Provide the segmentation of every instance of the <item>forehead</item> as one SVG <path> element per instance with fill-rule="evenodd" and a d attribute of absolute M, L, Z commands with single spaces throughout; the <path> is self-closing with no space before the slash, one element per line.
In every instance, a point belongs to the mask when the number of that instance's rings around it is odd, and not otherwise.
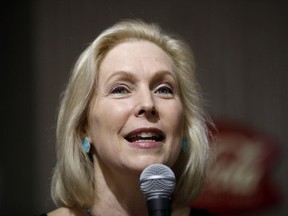
<path fill-rule="evenodd" d="M 153 43 L 148 41 L 142 41 L 135 40 L 123 42 L 117 45 L 109 51 L 103 60 L 99 67 L 100 71 L 108 71 L 112 69 L 123 70 L 130 70 L 133 66 L 133 70 L 141 67 L 143 68 L 157 70 L 169 70 L 173 71 L 173 62 L 169 55 L 164 51 L 160 47 Z"/>
<path fill-rule="evenodd" d="M 141 57 L 145 56 L 150 57 L 161 57 L 159 56 L 170 58 L 164 50 L 154 43 L 144 40 L 129 40 L 118 44 L 109 51 L 106 57 L 109 55 L 110 56 L 120 55 L 124 57 L 127 56 L 131 56 L 132 52 L 135 57 L 139 56 Z"/>

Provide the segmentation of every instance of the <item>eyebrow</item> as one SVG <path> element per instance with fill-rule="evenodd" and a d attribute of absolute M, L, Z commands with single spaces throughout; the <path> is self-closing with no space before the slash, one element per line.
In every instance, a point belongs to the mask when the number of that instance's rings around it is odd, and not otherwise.
<path fill-rule="evenodd" d="M 130 82 L 136 82 L 137 80 L 135 76 L 132 72 L 125 71 L 119 70 L 121 71 L 117 71 L 114 73 L 109 77 L 107 79 L 105 82 L 105 85 L 115 78 L 120 77 L 122 80 Z M 171 77 L 178 87 L 178 85 L 177 78 L 175 74 L 168 70 L 158 70 L 160 71 L 156 71 L 156 73 L 153 78 L 153 80 L 157 82 L 158 81 L 162 79 L 163 77 L 167 76 Z"/>
<path fill-rule="evenodd" d="M 115 77 L 120 77 L 124 80 L 131 81 L 135 81 L 136 79 L 134 75 L 133 74 L 133 73 L 125 71 L 118 71 L 114 73 L 109 77 L 108 77 L 105 83 L 106 84 Z"/>
<path fill-rule="evenodd" d="M 175 74 L 170 71 L 166 70 L 161 71 L 163 70 L 156 72 L 156 75 L 154 79 L 158 80 L 158 79 L 162 78 L 162 77 L 167 75 L 172 77 L 175 82 L 177 82 L 177 78 Z"/>

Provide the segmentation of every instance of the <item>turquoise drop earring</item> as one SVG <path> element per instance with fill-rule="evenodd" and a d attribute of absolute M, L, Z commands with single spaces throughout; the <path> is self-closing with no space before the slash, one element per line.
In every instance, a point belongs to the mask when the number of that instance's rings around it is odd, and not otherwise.
<path fill-rule="evenodd" d="M 90 143 L 87 137 L 85 137 L 84 139 L 83 137 L 82 144 L 82 149 L 85 153 L 89 153 L 90 151 L 91 144 Z"/>
<path fill-rule="evenodd" d="M 183 138 L 181 144 L 181 148 L 183 152 L 187 152 L 188 150 L 188 144 L 186 138 Z"/>

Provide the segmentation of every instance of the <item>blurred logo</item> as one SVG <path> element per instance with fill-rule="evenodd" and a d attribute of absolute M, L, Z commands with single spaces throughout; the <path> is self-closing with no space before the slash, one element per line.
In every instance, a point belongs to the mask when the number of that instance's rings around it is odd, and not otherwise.
<path fill-rule="evenodd" d="M 272 180 L 272 175 L 271 171 L 277 151 L 276 143 L 264 135 L 250 129 L 233 124 L 221 123 L 216 123 L 216 130 L 211 130 L 212 133 L 211 146 L 215 153 L 215 159 L 211 165 L 204 188 L 203 192 L 192 206 L 199 208 L 205 208 L 220 215 L 231 214 L 258 209 L 262 207 L 271 206 L 279 201 L 279 192 Z"/>

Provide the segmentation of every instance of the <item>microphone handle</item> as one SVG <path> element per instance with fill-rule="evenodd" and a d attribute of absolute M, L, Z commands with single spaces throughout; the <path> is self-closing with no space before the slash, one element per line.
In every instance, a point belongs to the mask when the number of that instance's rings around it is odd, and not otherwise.
<path fill-rule="evenodd" d="M 151 216 L 171 216 L 171 202 L 170 198 L 166 197 L 160 197 L 156 198 L 147 200 L 148 215 Z"/>

